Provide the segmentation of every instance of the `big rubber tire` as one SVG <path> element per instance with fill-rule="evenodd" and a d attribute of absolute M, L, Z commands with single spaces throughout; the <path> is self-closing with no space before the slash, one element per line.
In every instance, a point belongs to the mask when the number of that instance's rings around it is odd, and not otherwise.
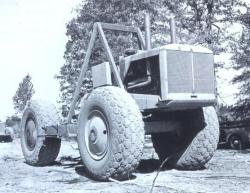
<path fill-rule="evenodd" d="M 219 125 L 217 115 L 215 109 L 212 107 L 203 108 L 203 112 L 194 113 L 184 124 L 188 126 L 185 128 L 185 133 L 179 136 L 173 133 L 153 134 L 152 139 L 154 147 L 159 156 L 162 161 L 168 159 L 167 165 L 169 166 L 184 170 L 195 170 L 204 168 L 205 164 L 210 160 L 216 151 L 219 139 Z M 194 127 L 193 129 L 187 127 Z"/>
<path fill-rule="evenodd" d="M 87 174 L 92 178 L 99 181 L 106 181 L 112 178 L 117 180 L 128 179 L 130 175 L 137 167 L 142 156 L 144 141 L 144 125 L 141 114 L 137 105 L 130 95 L 120 88 L 112 86 L 107 86 L 105 87 L 101 87 L 94 89 L 84 101 L 82 105 L 78 120 L 78 142 L 81 158 Z"/>
<path fill-rule="evenodd" d="M 54 137 L 46 137 L 44 127 L 49 126 L 54 126 L 60 124 L 60 119 L 55 106 L 45 101 L 33 101 L 29 101 L 24 111 L 21 122 L 21 145 L 23 154 L 27 164 L 37 166 L 42 166 L 49 165 L 53 164 L 58 155 L 60 148 L 61 143 L 61 139 Z"/>

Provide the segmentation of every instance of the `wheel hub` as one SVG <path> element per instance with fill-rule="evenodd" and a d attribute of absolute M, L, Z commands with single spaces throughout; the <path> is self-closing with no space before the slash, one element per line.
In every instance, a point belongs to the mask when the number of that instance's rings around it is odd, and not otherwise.
<path fill-rule="evenodd" d="M 239 145 L 239 141 L 238 140 L 234 140 L 233 143 L 235 145 Z"/>
<path fill-rule="evenodd" d="M 97 139 L 97 133 L 93 130 L 91 130 L 90 133 L 89 138 L 92 143 L 95 143 Z"/>
<path fill-rule="evenodd" d="M 229 140 L 231 148 L 238 150 L 241 150 L 242 148 L 242 143 L 240 138 L 236 136 L 232 136 L 230 139 L 230 142 Z"/>
<path fill-rule="evenodd" d="M 29 150 L 33 150 L 35 147 L 37 139 L 37 132 L 36 125 L 33 119 L 29 119 L 26 124 L 25 129 L 25 138 L 26 144 Z"/>
<path fill-rule="evenodd" d="M 108 134 L 107 130 L 108 130 L 106 118 L 104 116 L 100 111 L 94 110 L 90 115 L 85 127 L 85 140 L 87 149 L 90 155 L 93 159 L 98 160 L 102 159 L 105 155 L 107 151 L 108 141 Z"/>

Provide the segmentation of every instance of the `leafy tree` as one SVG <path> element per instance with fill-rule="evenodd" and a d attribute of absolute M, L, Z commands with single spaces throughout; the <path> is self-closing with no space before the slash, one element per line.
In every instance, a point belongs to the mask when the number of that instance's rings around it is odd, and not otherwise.
<path fill-rule="evenodd" d="M 147 12 L 151 14 L 152 32 L 152 41 L 153 47 L 169 43 L 170 39 L 170 29 L 168 21 L 170 17 L 174 16 L 176 20 L 178 42 L 182 43 L 199 44 L 210 47 L 216 54 L 224 50 L 225 33 L 222 33 L 226 22 L 230 22 L 230 18 L 232 18 L 234 13 L 233 7 L 235 6 L 237 1 L 219 0 L 221 1 L 211 0 L 161 0 L 157 1 L 149 0 L 86 0 L 77 10 L 77 16 L 67 23 L 67 31 L 68 41 L 66 45 L 66 50 L 64 55 L 65 63 L 61 68 L 57 78 L 60 83 L 62 109 L 64 115 L 66 115 L 76 86 L 77 80 L 80 70 L 90 38 L 92 29 L 94 22 L 120 23 L 118 24 L 139 26 L 143 32 L 144 28 L 144 13 Z M 121 50 L 128 48 L 135 47 L 134 43 L 128 41 L 128 34 L 112 34 L 108 31 L 104 31 L 110 41 L 109 42 L 116 60 Z M 91 65 L 99 63 L 106 57 L 102 55 L 102 47 L 97 43 L 91 58 Z M 82 85 L 81 96 L 90 91 L 92 87 L 90 72 L 89 71 Z"/>
<path fill-rule="evenodd" d="M 32 82 L 31 81 L 31 77 L 28 73 L 19 84 L 19 86 L 13 98 L 14 109 L 18 112 L 22 112 L 20 111 L 24 110 L 26 104 L 32 97 L 35 92 L 33 86 Z"/>
<path fill-rule="evenodd" d="M 13 115 L 9 117 L 8 116 L 5 122 L 5 125 L 8 127 L 13 127 L 14 125 L 18 125 L 19 124 L 21 120 L 18 116 L 14 115 Z"/>
<path fill-rule="evenodd" d="M 220 104 L 218 106 L 218 114 L 219 122 L 224 123 L 222 122 L 234 121 L 235 119 L 234 114 L 231 108 L 229 108 L 231 107 L 226 105 Z"/>
<path fill-rule="evenodd" d="M 236 39 L 234 43 L 232 43 L 232 50 L 234 54 L 232 58 L 234 62 L 234 69 L 235 69 L 240 72 L 233 80 L 233 83 L 239 85 L 238 101 L 236 103 L 232 108 L 236 119 L 242 119 L 249 118 L 250 116 L 250 6 L 246 4 L 243 4 L 242 6 L 247 11 L 243 14 L 242 14 L 235 18 L 235 21 L 241 24 L 242 26 L 242 32 L 240 36 L 240 38 Z"/>

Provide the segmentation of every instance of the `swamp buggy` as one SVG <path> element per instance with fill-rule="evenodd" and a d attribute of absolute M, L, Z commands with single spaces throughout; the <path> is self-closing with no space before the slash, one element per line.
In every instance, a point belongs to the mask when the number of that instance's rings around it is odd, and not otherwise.
<path fill-rule="evenodd" d="M 31 165 L 40 166 L 52 164 L 58 156 L 62 137 L 76 135 L 82 161 L 88 175 L 97 180 L 105 181 L 111 178 L 116 180 L 127 179 L 139 164 L 143 152 L 144 134 L 151 134 L 153 145 L 161 161 L 168 159 L 166 164 L 170 167 L 190 170 L 201 169 L 213 156 L 217 147 L 219 136 L 219 126 L 216 112 L 213 106 L 216 104 L 215 87 L 215 78 L 213 58 L 213 54 L 209 49 L 199 46 L 175 44 L 175 31 L 174 22 L 171 22 L 171 44 L 156 48 L 151 48 L 150 25 L 149 15 L 145 15 L 145 40 L 139 28 L 98 22 L 94 24 L 92 34 L 81 70 L 66 122 L 61 122 L 56 109 L 54 105 L 43 101 L 30 101 L 27 105 L 21 121 L 21 143 L 23 154 L 27 163 Z M 115 62 L 105 34 L 105 30 L 130 33 L 137 38 L 139 50 L 127 50 L 120 54 L 119 62 Z M 98 37 L 102 42 L 108 61 L 91 67 L 89 61 L 93 48 Z M 81 88 L 86 72 L 90 67 L 92 72 L 93 90 L 82 98 L 79 97 Z M 72 124 L 72 119 L 79 101 L 81 101 L 81 107 L 76 125 Z"/>

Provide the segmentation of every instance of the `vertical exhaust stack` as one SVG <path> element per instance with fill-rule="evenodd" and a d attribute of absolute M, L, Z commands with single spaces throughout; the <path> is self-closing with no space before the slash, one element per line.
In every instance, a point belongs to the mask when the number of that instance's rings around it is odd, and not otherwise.
<path fill-rule="evenodd" d="M 151 28 L 150 23 L 150 18 L 149 13 L 146 13 L 145 16 L 145 38 L 146 46 L 146 50 L 150 50 L 151 48 L 151 35 L 150 26 Z"/>
<path fill-rule="evenodd" d="M 177 43 L 176 38 L 176 32 L 175 19 L 172 17 L 170 20 L 170 24 L 171 38 L 171 42 L 172 44 L 176 44 Z"/>

